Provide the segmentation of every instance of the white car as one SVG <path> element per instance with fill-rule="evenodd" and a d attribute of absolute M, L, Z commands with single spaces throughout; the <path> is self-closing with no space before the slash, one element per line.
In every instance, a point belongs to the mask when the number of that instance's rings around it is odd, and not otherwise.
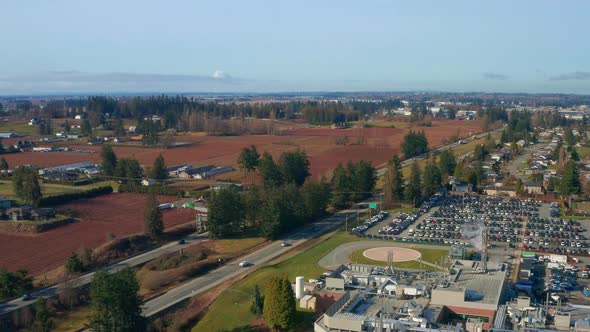
<path fill-rule="evenodd" d="M 247 261 L 243 261 L 239 263 L 239 266 L 242 267 L 247 267 L 254 264 L 250 263 L 252 262 Z"/>

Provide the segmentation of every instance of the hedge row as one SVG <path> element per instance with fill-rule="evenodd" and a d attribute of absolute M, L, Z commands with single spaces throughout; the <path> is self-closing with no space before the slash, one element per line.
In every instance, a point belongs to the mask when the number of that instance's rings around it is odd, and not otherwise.
<path fill-rule="evenodd" d="M 183 197 L 184 195 L 184 190 L 180 189 L 163 186 L 145 186 L 133 183 L 120 184 L 118 191 L 120 192 L 137 193 L 152 193 L 158 195 L 172 196 L 176 196 Z"/>
<path fill-rule="evenodd" d="M 88 179 L 83 179 L 85 180 L 71 181 L 61 181 L 43 180 L 44 185 L 45 184 L 55 184 L 64 185 L 77 186 L 81 186 L 88 185 L 93 183 L 95 182 Z"/>
<path fill-rule="evenodd" d="M 110 186 L 103 186 L 95 188 L 89 190 L 52 196 L 42 198 L 39 205 L 42 206 L 48 206 L 59 205 L 67 203 L 75 200 L 91 198 L 111 193 L 113 192 L 113 188 Z"/>

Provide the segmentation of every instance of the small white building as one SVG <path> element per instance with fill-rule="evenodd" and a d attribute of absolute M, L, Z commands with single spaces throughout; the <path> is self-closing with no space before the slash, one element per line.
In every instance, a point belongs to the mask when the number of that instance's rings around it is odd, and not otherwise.
<path fill-rule="evenodd" d="M 142 186 L 154 186 L 156 184 L 156 180 L 152 179 L 143 179 L 141 182 Z"/>

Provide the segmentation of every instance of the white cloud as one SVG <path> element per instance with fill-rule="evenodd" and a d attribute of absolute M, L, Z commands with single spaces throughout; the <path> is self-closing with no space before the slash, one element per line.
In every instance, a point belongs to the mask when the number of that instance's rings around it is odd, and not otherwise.
<path fill-rule="evenodd" d="M 216 79 L 226 79 L 231 78 L 231 76 L 223 71 L 221 70 L 217 70 L 213 72 L 212 77 Z"/>

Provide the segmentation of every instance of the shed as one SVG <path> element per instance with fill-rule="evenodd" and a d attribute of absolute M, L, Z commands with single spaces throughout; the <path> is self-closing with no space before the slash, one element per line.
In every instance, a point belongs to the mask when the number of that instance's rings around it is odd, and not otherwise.
<path fill-rule="evenodd" d="M 306 295 L 300 299 L 299 302 L 299 306 L 304 309 L 307 309 L 315 311 L 316 299 L 316 297 L 311 295 Z"/>
<path fill-rule="evenodd" d="M 152 179 L 143 179 L 141 182 L 142 186 L 152 186 L 156 184 L 156 180 Z"/>

